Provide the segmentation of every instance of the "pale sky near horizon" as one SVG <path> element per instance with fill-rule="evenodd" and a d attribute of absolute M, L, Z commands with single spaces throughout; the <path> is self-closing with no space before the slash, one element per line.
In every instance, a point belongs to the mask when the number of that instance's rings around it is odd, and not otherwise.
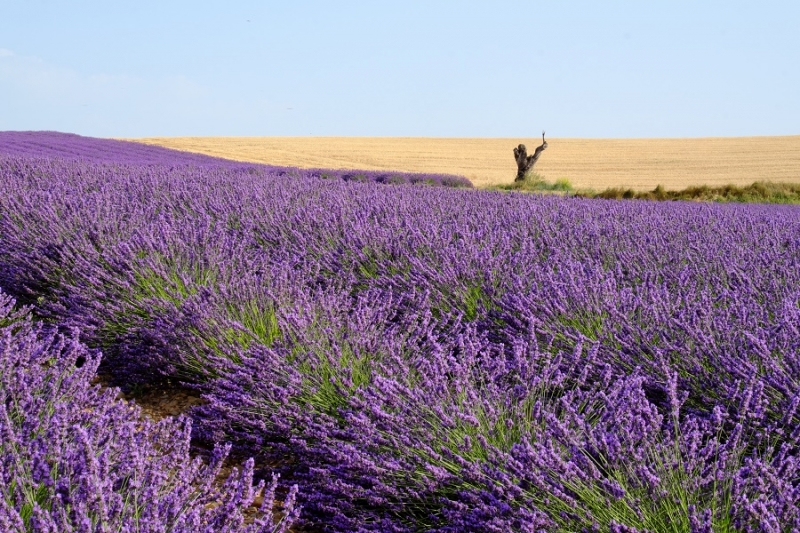
<path fill-rule="evenodd" d="M 107 137 L 181 136 L 308 136 L 538 137 L 544 128 L 551 137 L 690 137 L 800 134 L 800 1 L 528 1 L 302 1 L 119 1 L 0 0 L 0 130 L 52 130 Z"/>

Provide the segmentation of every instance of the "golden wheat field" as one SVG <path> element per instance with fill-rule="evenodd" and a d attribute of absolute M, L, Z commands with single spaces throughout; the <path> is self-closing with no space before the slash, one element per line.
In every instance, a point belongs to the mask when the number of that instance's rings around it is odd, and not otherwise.
<path fill-rule="evenodd" d="M 565 177 L 575 188 L 600 190 L 610 187 L 632 188 L 636 190 L 649 190 L 660 184 L 669 189 L 680 189 L 694 185 L 748 185 L 755 181 L 800 182 L 800 135 L 792 136 L 667 139 L 602 139 L 548 138 L 548 147 L 534 170 L 550 182 Z M 466 176 L 479 188 L 513 182 L 516 172 L 513 149 L 519 142 L 527 145 L 530 154 L 542 139 L 485 138 L 306 137 L 161 137 L 130 140 L 243 161 L 312 168 L 336 168 L 448 173 Z"/>

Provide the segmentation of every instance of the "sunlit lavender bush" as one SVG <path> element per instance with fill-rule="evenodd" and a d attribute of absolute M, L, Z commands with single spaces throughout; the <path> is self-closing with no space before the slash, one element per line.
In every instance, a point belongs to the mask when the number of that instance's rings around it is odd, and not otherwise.
<path fill-rule="evenodd" d="M 215 481 L 230 446 L 215 449 L 210 465 L 189 457 L 190 420 L 184 418 L 156 423 L 141 417 L 138 407 L 115 398 L 118 391 L 91 385 L 100 358 L 71 337 L 56 334 L 31 321 L 26 310 L 14 310 L 12 298 L 0 292 L 0 466 L 0 529 L 5 532 L 139 531 L 284 532 L 297 512 L 292 510 L 293 493 L 287 500 L 287 518 L 273 525 L 272 515 L 276 478 L 265 492 L 263 482 L 253 486 L 253 460 L 246 463 L 240 475 L 236 470 L 222 487 Z M 259 517 L 246 526 L 243 511 L 264 491 Z"/>
<path fill-rule="evenodd" d="M 800 211 L 794 207 L 598 201 L 424 187 L 383 187 L 358 180 L 327 180 L 315 175 L 287 175 L 269 168 L 155 164 L 116 166 L 101 162 L 17 157 L 0 159 L 0 282 L 44 319 L 63 328 L 79 328 L 84 342 L 104 350 L 104 364 L 121 387 L 173 378 L 203 390 L 207 403 L 193 411 L 195 438 L 210 441 L 232 440 L 241 451 L 285 463 L 284 475 L 301 484 L 305 521 L 332 531 L 792 531 L 800 527 L 800 474 L 796 457 L 800 442 Z"/>

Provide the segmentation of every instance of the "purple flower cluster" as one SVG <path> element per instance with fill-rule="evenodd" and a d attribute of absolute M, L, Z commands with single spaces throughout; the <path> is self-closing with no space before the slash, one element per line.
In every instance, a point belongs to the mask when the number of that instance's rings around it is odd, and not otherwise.
<path fill-rule="evenodd" d="M 156 423 L 142 417 L 137 406 L 115 399 L 117 391 L 92 385 L 100 358 L 71 336 L 59 335 L 32 321 L 25 310 L 14 310 L 12 298 L 0 292 L 0 466 L 0 529 L 5 532 L 137 531 L 285 532 L 297 513 L 292 510 L 293 494 L 287 499 L 287 519 L 273 525 L 272 510 L 277 477 L 266 492 L 263 482 L 253 487 L 253 460 L 246 462 L 240 475 L 235 469 L 225 484 L 219 487 L 215 481 L 231 446 L 215 448 L 210 464 L 189 457 L 190 420 L 184 417 Z M 259 516 L 246 526 L 244 510 L 264 493 Z"/>
<path fill-rule="evenodd" d="M 231 441 L 260 464 L 282 464 L 282 475 L 301 485 L 304 520 L 329 531 L 619 531 L 792 531 L 800 528 L 800 212 L 793 206 L 722 205 L 601 201 L 421 187 L 379 187 L 372 183 L 287 176 L 265 167 L 126 165 L 53 158 L 0 157 L 0 284 L 58 328 L 79 330 L 82 342 L 104 351 L 103 366 L 122 388 L 169 378 L 201 390 L 207 403 L 191 411 L 193 438 L 208 442 Z"/>

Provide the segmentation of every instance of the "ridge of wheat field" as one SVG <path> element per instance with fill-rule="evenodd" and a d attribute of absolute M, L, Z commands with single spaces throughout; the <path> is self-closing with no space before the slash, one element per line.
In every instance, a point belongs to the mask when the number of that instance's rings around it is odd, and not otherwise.
<path fill-rule="evenodd" d="M 548 138 L 548 146 L 534 170 L 550 182 L 566 177 L 576 189 L 601 189 L 616 187 L 649 190 L 660 184 L 668 189 L 680 189 L 696 185 L 721 186 L 731 184 L 742 186 L 758 181 L 800 183 L 800 135 L 788 136 L 663 139 L 602 139 Z M 512 149 L 520 143 L 525 143 L 531 153 L 542 139 L 500 138 L 329 137 L 158 137 L 154 138 L 130 139 L 138 142 L 243 161 L 310 168 L 385 170 L 458 174 L 468 177 L 477 188 L 512 183 L 517 172 Z"/>

